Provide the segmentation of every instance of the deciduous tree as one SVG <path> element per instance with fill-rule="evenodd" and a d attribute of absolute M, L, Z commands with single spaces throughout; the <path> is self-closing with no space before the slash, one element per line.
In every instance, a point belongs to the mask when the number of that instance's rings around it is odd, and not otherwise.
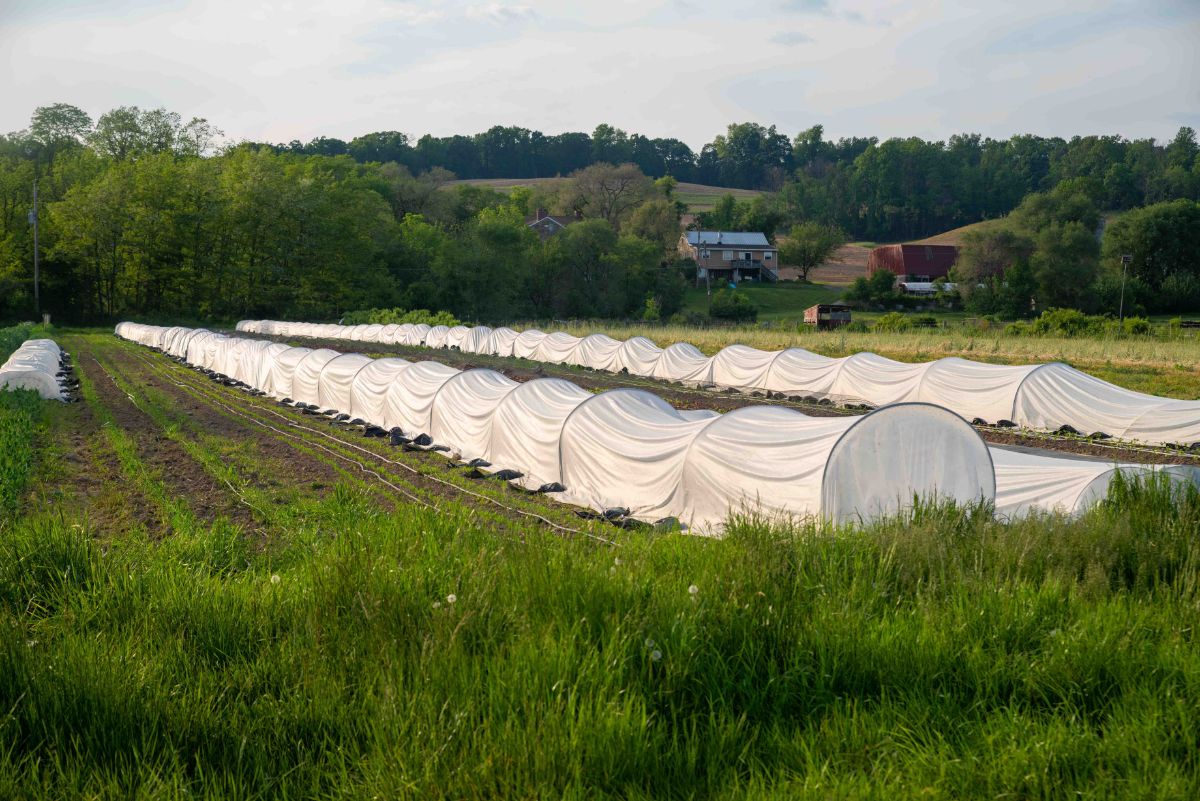
<path fill-rule="evenodd" d="M 595 164 L 571 175 L 571 185 L 586 215 L 602 219 L 614 227 L 619 227 L 632 211 L 654 192 L 654 184 L 635 165 L 626 163 L 619 166 L 608 164 Z"/>
<path fill-rule="evenodd" d="M 845 242 L 845 235 L 838 228 L 811 221 L 806 221 L 794 225 L 785 239 L 778 245 L 781 264 L 794 266 L 799 270 L 801 280 L 807 281 L 811 270 L 829 259 Z"/>

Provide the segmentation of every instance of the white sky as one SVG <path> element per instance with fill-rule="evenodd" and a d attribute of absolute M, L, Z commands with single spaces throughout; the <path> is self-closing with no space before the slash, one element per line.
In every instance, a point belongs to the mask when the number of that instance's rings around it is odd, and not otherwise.
<path fill-rule="evenodd" d="M 0 0 L 0 132 L 25 128 L 35 106 L 67 101 L 96 116 L 116 106 L 166 107 L 185 117 L 205 116 L 234 140 L 305 141 L 321 134 L 346 139 L 371 131 L 398 130 L 414 135 L 472 134 L 495 124 L 518 125 L 551 133 L 592 129 L 602 121 L 644 135 L 680 138 L 697 150 L 733 121 L 775 124 L 788 135 L 820 122 L 829 136 L 918 136 L 937 140 L 965 130 L 1002 138 L 1019 132 L 1066 136 L 1096 132 L 1169 139 L 1181 124 L 1200 128 L 1200 0 L 876 0 L 670 0 L 401 2 L 397 0 Z"/>

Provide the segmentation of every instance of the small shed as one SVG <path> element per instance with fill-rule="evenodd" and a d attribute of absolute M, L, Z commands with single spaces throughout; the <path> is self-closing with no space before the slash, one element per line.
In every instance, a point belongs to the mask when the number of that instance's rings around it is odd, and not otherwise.
<path fill-rule="evenodd" d="M 815 326 L 819 330 L 832 329 L 851 323 L 851 309 L 848 305 L 836 304 L 816 304 L 804 310 L 804 324 Z"/>

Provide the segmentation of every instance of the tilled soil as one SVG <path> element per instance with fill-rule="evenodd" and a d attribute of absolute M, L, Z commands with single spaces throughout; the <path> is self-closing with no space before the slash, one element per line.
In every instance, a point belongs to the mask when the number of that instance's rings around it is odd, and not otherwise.
<path fill-rule="evenodd" d="M 161 521 L 153 505 L 139 493 L 130 490 L 117 457 L 92 406 L 82 401 L 61 409 L 58 424 L 39 447 L 54 452 L 55 472 L 42 478 L 31 490 L 26 504 L 32 512 L 66 508 L 83 513 L 89 526 L 95 530 L 108 533 L 123 532 L 139 528 L 156 537 L 164 533 Z M 77 370 L 85 369 L 77 363 Z"/>
<path fill-rule="evenodd" d="M 106 407 L 116 423 L 135 442 L 138 457 L 171 494 L 184 499 L 197 519 L 208 525 L 223 517 L 244 528 L 253 528 L 254 518 L 250 511 L 227 486 L 217 480 L 176 441 L 168 437 L 156 421 L 116 384 L 113 378 L 120 376 L 135 388 L 139 377 L 119 351 L 102 353 L 103 363 L 90 354 L 81 355 L 79 368 L 95 388 L 101 403 Z"/>
<path fill-rule="evenodd" d="M 453 472 L 464 469 L 439 455 L 427 453 L 406 453 L 337 426 L 324 416 L 310 416 L 220 385 L 155 353 L 123 350 L 123 354 L 115 357 L 125 365 L 140 363 L 136 381 L 152 381 L 155 388 L 170 394 L 180 409 L 206 430 L 235 441 L 253 439 L 264 454 L 287 466 L 288 478 L 303 484 L 324 482 L 329 486 L 339 479 L 326 463 L 305 452 L 333 447 L 341 456 L 325 449 L 332 463 L 361 478 L 378 493 L 385 506 L 395 502 L 411 502 L 435 508 L 445 500 L 490 514 L 498 534 L 520 537 L 530 525 L 546 524 L 562 533 L 579 533 L 574 525 L 564 525 L 574 511 L 543 496 L 529 495 L 503 482 L 485 482 L 483 475 L 473 471 L 463 472 L 456 482 Z M 498 500 L 471 488 L 471 484 L 500 494 Z"/>

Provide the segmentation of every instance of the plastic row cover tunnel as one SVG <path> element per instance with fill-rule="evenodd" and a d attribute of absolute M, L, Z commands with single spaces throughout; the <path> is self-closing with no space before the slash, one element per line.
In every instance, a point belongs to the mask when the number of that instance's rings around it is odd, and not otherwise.
<path fill-rule="evenodd" d="M 550 377 L 519 384 L 492 370 L 461 371 L 435 362 L 382 359 L 225 336 L 202 330 L 160 328 L 124 322 L 116 328 L 119 336 L 162 350 L 197 367 L 215 371 L 276 396 L 350 414 L 385 429 L 398 428 L 413 440 L 423 433 L 461 460 L 484 460 L 483 471 L 513 470 L 522 475 L 515 480 L 532 490 L 560 483 L 564 500 L 601 511 L 624 507 L 632 517 L 648 521 L 674 517 L 702 533 L 718 533 L 729 513 L 741 509 L 774 517 L 819 517 L 837 522 L 878 517 L 908 507 L 916 496 L 967 503 L 995 499 L 995 480 L 988 450 L 975 431 L 953 412 L 928 404 L 902 404 L 857 417 L 813 418 L 782 408 L 750 407 L 727 413 L 679 411 L 649 392 L 621 389 L 594 395 L 569 382 Z"/>
<path fill-rule="evenodd" d="M 1054 430 L 1067 426 L 1083 434 L 1103 433 L 1124 439 L 1157 444 L 1194 444 L 1200 442 L 1200 400 L 1174 400 L 1124 389 L 1059 363 L 1011 366 L 987 364 L 953 357 L 917 364 L 899 362 L 868 352 L 833 359 L 798 348 L 770 352 L 733 344 L 710 358 L 690 344 L 680 343 L 663 349 L 641 336 L 622 342 L 598 333 L 583 337 L 530 330 L 519 333 L 506 328 L 399 325 L 346 326 L 268 321 L 241 321 L 238 330 L 273 335 L 341 339 L 442 348 L 455 347 L 465 352 L 516 357 L 715 387 L 827 399 L 835 402 L 876 406 L 904 402 L 928 402 L 947 407 L 967 419 L 995 423 L 1006 421 L 1031 429 Z"/>
<path fill-rule="evenodd" d="M 1051 511 L 1078 516 L 1107 498 L 1112 484 L 1120 475 L 1127 480 L 1145 481 L 1154 476 L 1177 486 L 1192 484 L 1200 489 L 1200 468 L 1189 465 L 1158 465 L 1123 463 L 1062 454 L 1054 454 L 1026 449 L 992 446 L 991 451 L 997 479 L 996 513 L 1000 519 L 1015 519 L 1036 511 L 1043 512 Z"/>
<path fill-rule="evenodd" d="M 63 351 L 54 341 L 47 339 L 33 339 L 21 344 L 0 367 L 0 390 L 15 390 L 26 389 L 38 392 L 42 399 L 65 400 Z"/>

